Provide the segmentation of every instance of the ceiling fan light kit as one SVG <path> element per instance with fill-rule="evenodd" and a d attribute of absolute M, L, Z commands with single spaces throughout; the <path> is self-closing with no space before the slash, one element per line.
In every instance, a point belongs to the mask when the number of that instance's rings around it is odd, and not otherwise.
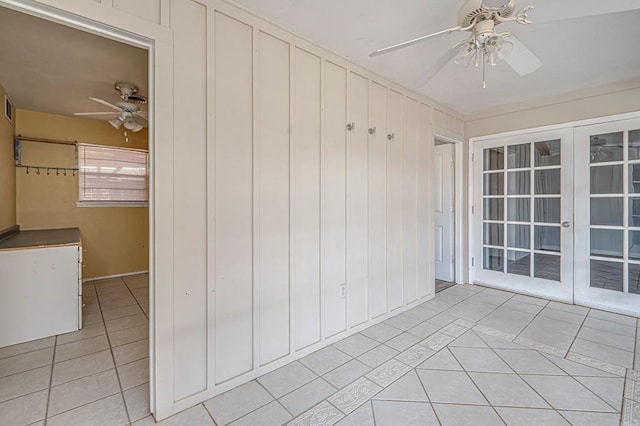
<path fill-rule="evenodd" d="M 89 97 L 90 100 L 111 108 L 115 111 L 103 112 L 75 113 L 74 115 L 80 116 L 93 115 L 118 115 L 107 122 L 116 129 L 120 129 L 124 124 L 124 128 L 133 132 L 137 132 L 143 129 L 144 125 L 135 118 L 146 119 L 147 113 L 140 110 L 139 104 L 146 104 L 147 100 L 144 96 L 137 95 L 138 89 L 134 84 L 123 82 L 115 82 L 114 87 L 120 94 L 121 102 L 111 103 L 99 98 Z"/>
<path fill-rule="evenodd" d="M 458 11 L 458 26 L 383 48 L 370 53 L 371 57 L 378 56 L 416 44 L 441 35 L 446 35 L 455 32 L 472 32 L 471 37 L 453 46 L 450 52 L 446 52 L 445 61 L 438 61 L 439 68 L 444 67 L 452 58 L 456 64 L 468 67 L 472 62 L 476 68 L 483 67 L 483 80 L 482 87 L 486 88 L 485 68 L 486 64 L 494 66 L 501 62 L 506 60 L 515 71 L 522 76 L 537 70 L 542 64 L 538 58 L 530 51 L 510 32 L 496 32 L 496 25 L 507 22 L 516 22 L 523 25 L 531 24 L 528 14 L 534 7 L 529 6 L 514 14 L 516 6 L 513 0 L 500 7 L 488 7 L 483 4 L 483 0 L 467 0 Z M 518 55 L 510 56 L 514 49 L 519 49 Z M 439 69 L 430 75 L 433 77 Z"/>

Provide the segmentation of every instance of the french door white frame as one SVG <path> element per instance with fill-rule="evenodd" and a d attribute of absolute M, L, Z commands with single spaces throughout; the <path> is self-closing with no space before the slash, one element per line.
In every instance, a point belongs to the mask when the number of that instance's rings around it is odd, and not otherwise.
<path fill-rule="evenodd" d="M 467 218 L 468 217 L 467 225 L 469 232 L 468 242 L 467 263 L 469 282 L 472 283 L 476 282 L 476 271 L 482 268 L 481 259 L 478 259 L 475 252 L 478 241 L 478 235 L 474 231 L 477 217 L 482 215 L 481 205 L 475 205 L 475 195 L 479 184 L 481 189 L 482 182 L 475 181 L 476 172 L 475 167 L 482 167 L 481 159 L 474 162 L 473 155 L 476 144 L 489 140 L 527 135 L 534 133 L 570 129 L 573 133 L 574 129 L 580 127 L 640 118 L 640 111 L 582 120 L 546 126 L 525 129 L 469 138 L 467 162 L 469 173 L 467 198 L 468 202 Z M 614 308 L 598 303 L 594 303 L 592 298 L 573 297 L 570 302 L 592 307 L 623 313 L 632 313 L 627 309 Z M 583 267 L 578 261 L 574 261 L 574 284 L 580 274 L 576 275 L 577 269 Z M 574 249 L 577 247 L 574 237 Z"/>

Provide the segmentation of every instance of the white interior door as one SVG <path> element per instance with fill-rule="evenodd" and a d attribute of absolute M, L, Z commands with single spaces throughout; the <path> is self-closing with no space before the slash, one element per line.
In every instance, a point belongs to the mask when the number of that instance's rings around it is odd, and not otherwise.
<path fill-rule="evenodd" d="M 454 201 L 453 195 L 454 181 L 453 167 L 454 165 L 453 144 L 443 144 L 434 146 L 434 182 L 435 230 L 434 235 L 435 253 L 435 279 L 451 282 L 454 281 Z"/>
<path fill-rule="evenodd" d="M 576 264 L 575 303 L 636 315 L 640 314 L 640 119 L 633 119 L 575 128 L 576 156 L 576 213 Z"/>
<path fill-rule="evenodd" d="M 487 140 L 474 144 L 474 171 L 473 175 L 474 195 L 474 232 L 473 278 L 475 282 L 515 291 L 569 302 L 573 300 L 573 133 L 570 128 Z"/>

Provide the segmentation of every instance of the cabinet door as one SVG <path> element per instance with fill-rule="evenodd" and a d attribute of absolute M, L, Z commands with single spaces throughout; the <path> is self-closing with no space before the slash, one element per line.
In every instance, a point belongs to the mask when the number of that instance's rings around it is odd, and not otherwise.
<path fill-rule="evenodd" d="M 404 158 L 403 183 L 403 212 L 404 226 L 403 245 L 404 249 L 403 254 L 404 302 L 409 303 L 417 299 L 417 267 L 418 259 L 417 255 L 418 233 L 418 195 L 417 188 L 418 146 L 420 135 L 420 103 L 412 98 L 406 98 L 405 105 L 403 154 Z M 425 257 L 422 262 L 428 261 Z"/>
<path fill-rule="evenodd" d="M 367 256 L 368 198 L 367 188 L 368 183 L 368 158 L 367 135 L 368 113 L 368 79 L 352 72 L 349 74 L 348 121 L 354 125 L 348 133 L 347 154 L 347 284 L 348 318 L 350 328 L 368 320 Z"/>
<path fill-rule="evenodd" d="M 324 108 L 324 137 L 322 143 L 322 251 L 323 267 L 322 271 L 324 310 L 325 338 L 346 330 L 346 300 L 345 296 L 346 276 L 346 146 L 346 90 L 347 70 L 330 62 L 325 61 Z"/>
<path fill-rule="evenodd" d="M 369 305 L 371 318 L 375 318 L 387 312 L 387 263 L 386 259 L 387 223 L 386 191 L 387 179 L 387 150 L 386 129 L 387 107 L 387 88 L 373 81 L 370 87 L 370 120 L 369 125 L 371 132 L 369 136 L 369 274 Z"/>
<path fill-rule="evenodd" d="M 391 311 L 403 305 L 403 182 L 403 124 L 402 120 L 404 101 L 403 94 L 390 90 L 389 97 L 387 141 L 387 267 L 387 288 L 388 306 Z"/>

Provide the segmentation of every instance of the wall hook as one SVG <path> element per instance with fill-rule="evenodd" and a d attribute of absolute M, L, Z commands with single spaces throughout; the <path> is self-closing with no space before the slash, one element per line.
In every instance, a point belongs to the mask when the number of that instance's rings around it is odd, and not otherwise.
<path fill-rule="evenodd" d="M 56 168 L 56 176 L 60 175 L 59 174 L 59 170 L 60 169 Z"/>
<path fill-rule="evenodd" d="M 30 169 L 31 168 L 27 167 L 26 174 L 28 175 L 30 171 Z"/>
<path fill-rule="evenodd" d="M 76 171 L 74 168 L 73 172 L 73 176 L 75 176 Z"/>
<path fill-rule="evenodd" d="M 36 174 L 39 175 L 40 175 L 40 168 L 38 168 L 40 167 L 36 168 Z"/>
<path fill-rule="evenodd" d="M 67 171 L 68 170 L 64 169 L 64 176 L 67 176 Z"/>
<path fill-rule="evenodd" d="M 47 168 L 47 175 L 50 175 L 50 170 L 51 169 Z"/>
<path fill-rule="evenodd" d="M 387 136 L 387 140 L 391 141 L 392 140 L 395 138 L 395 134 L 393 133 L 389 133 Z"/>
<path fill-rule="evenodd" d="M 355 123 L 353 122 L 346 124 L 346 129 L 349 131 L 354 131 L 355 129 Z"/>
<path fill-rule="evenodd" d="M 372 135 L 376 133 L 376 128 L 375 126 L 368 129 L 369 136 L 370 135 Z"/>

